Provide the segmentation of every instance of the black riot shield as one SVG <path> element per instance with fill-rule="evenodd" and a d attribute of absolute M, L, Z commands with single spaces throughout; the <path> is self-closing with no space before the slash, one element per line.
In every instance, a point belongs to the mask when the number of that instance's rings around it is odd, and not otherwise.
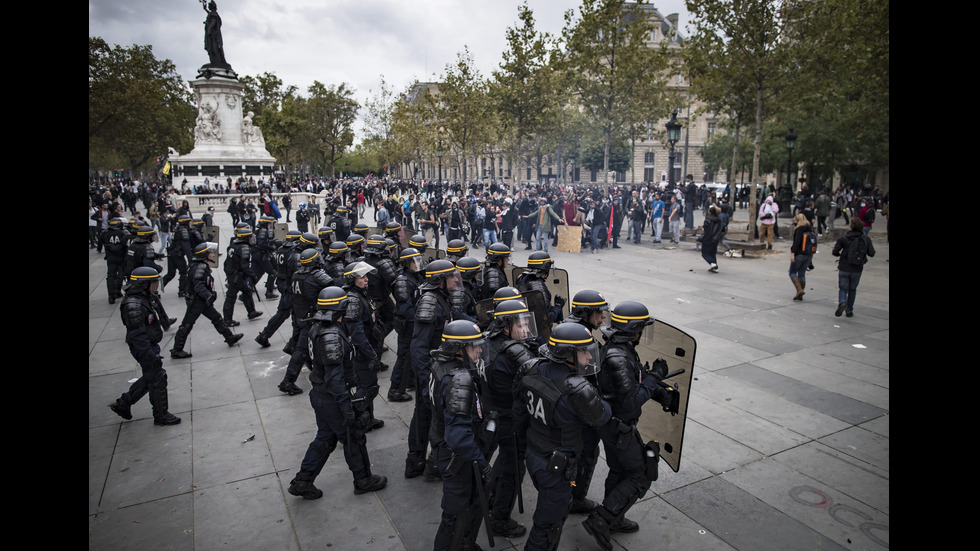
<path fill-rule="evenodd" d="M 274 240 L 282 242 L 285 241 L 288 231 L 288 223 L 275 223 L 272 225 L 273 231 L 273 236 Z"/>
<path fill-rule="evenodd" d="M 441 259 L 445 259 L 447 254 L 445 250 L 441 249 L 437 249 L 432 247 L 427 247 L 425 251 L 419 254 L 423 261 L 423 265 L 430 263 L 435 260 Z"/>
<path fill-rule="evenodd" d="M 535 323 L 538 335 L 542 342 L 547 342 L 550 336 L 551 326 L 548 317 L 548 310 L 549 304 L 546 303 L 546 299 L 544 295 L 541 291 L 531 291 L 522 294 L 522 298 L 520 300 L 524 301 L 528 308 L 528 310 L 534 314 Z"/>
<path fill-rule="evenodd" d="M 546 285 L 551 293 L 553 302 L 555 296 L 561 296 L 567 301 L 562 308 L 564 318 L 568 316 L 570 312 L 570 308 L 571 298 L 569 294 L 569 279 L 567 270 L 558 268 L 552 268 L 548 277 L 544 280 Z M 519 266 L 513 266 L 511 270 L 510 279 L 512 285 L 516 286 L 517 278 L 528 268 Z"/>
<path fill-rule="evenodd" d="M 215 225 L 210 226 L 204 226 L 204 229 L 202 233 L 204 238 L 205 242 L 219 243 L 220 227 Z"/>
<path fill-rule="evenodd" d="M 488 323 L 493 320 L 491 312 L 494 310 L 495 306 L 494 302 L 492 298 L 488 298 L 477 302 L 475 307 L 478 321 L 481 323 L 486 322 Z"/>
<path fill-rule="evenodd" d="M 679 470 L 695 358 L 697 344 L 694 338 L 682 331 L 657 319 L 654 324 L 645 328 L 640 343 L 636 348 L 640 360 L 644 365 L 651 364 L 658 358 L 663 358 L 667 363 L 668 376 L 683 369 L 681 374 L 670 376 L 662 382 L 669 385 L 680 393 L 678 412 L 675 416 L 663 411 L 662 405 L 650 399 L 643 407 L 637 428 L 644 442 L 655 440 L 659 442 L 661 457 L 675 473 Z"/>

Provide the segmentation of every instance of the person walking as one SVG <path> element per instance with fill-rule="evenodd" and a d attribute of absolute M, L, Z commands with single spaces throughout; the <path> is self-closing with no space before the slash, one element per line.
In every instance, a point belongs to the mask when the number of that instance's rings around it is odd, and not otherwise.
<path fill-rule="evenodd" d="M 864 223 L 857 217 L 853 217 L 850 223 L 850 230 L 837 240 L 832 251 L 833 256 L 840 257 L 838 263 L 838 305 L 834 315 L 839 317 L 846 312 L 846 317 L 852 317 L 857 288 L 863 271 L 863 267 L 867 262 L 868 258 L 875 256 L 875 250 L 870 238 L 863 233 Z"/>
<path fill-rule="evenodd" d="M 705 218 L 703 226 L 703 233 L 699 239 L 701 246 L 701 256 L 709 265 L 709 272 L 718 272 L 717 257 L 716 259 L 718 244 L 721 239 L 723 228 L 723 223 L 719 216 L 719 208 L 715 205 L 711 205 Z"/>
<path fill-rule="evenodd" d="M 789 273 L 792 282 L 796 290 L 795 301 L 801 301 L 804 294 L 807 269 L 810 265 L 813 255 L 816 251 L 817 241 L 816 234 L 813 230 L 812 225 L 801 211 L 795 215 L 794 222 L 795 227 L 791 251 Z"/>
<path fill-rule="evenodd" d="M 668 218 L 669 230 L 671 234 L 671 244 L 679 244 L 680 222 L 680 214 L 681 206 L 676 195 L 671 197 L 671 204 Z"/>
<path fill-rule="evenodd" d="M 565 219 L 559 216 L 548 202 L 546 198 L 542 196 L 539 200 L 540 204 L 538 211 L 534 216 L 537 225 L 536 234 L 536 251 L 541 251 L 543 242 L 545 252 L 548 252 L 551 231 L 555 220 L 565 225 Z"/>
<path fill-rule="evenodd" d="M 761 227 L 760 234 L 760 244 L 765 244 L 768 237 L 767 249 L 772 251 L 772 244 L 774 228 L 779 210 L 778 204 L 774 202 L 772 195 L 768 195 L 759 209 L 759 219 Z"/>
<path fill-rule="evenodd" d="M 831 201 L 825 191 L 821 190 L 820 193 L 815 202 L 815 212 L 817 219 L 817 232 L 818 236 L 822 236 L 827 226 L 827 218 L 831 213 Z"/>

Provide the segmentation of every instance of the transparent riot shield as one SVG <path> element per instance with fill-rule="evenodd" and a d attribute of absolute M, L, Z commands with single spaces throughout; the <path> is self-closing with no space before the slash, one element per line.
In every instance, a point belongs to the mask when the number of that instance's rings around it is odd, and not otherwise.
<path fill-rule="evenodd" d="M 288 231 L 288 223 L 273 223 L 273 236 L 274 240 L 282 242 L 285 241 Z"/>
<path fill-rule="evenodd" d="M 447 254 L 445 250 L 440 249 L 436 249 L 432 247 L 427 247 L 425 251 L 421 253 L 421 257 L 426 265 L 427 264 L 435 260 L 447 258 L 446 257 Z"/>
<path fill-rule="evenodd" d="M 546 285 L 551 293 L 553 301 L 555 296 L 561 296 L 567 301 L 562 308 L 564 318 L 568 316 L 570 312 L 570 308 L 571 298 L 569 294 L 569 279 L 567 270 L 558 268 L 552 268 L 549 273 L 548 277 L 544 280 Z M 513 266 L 511 270 L 510 279 L 515 287 L 519 276 L 528 268 L 519 266 Z"/>
<path fill-rule="evenodd" d="M 478 322 L 483 323 L 488 323 L 493 320 L 492 311 L 494 310 L 495 306 L 494 302 L 492 298 L 488 298 L 477 302 L 475 307 L 477 316 Z"/>
<path fill-rule="evenodd" d="M 659 442 L 661 457 L 676 473 L 679 469 L 695 358 L 697 344 L 694 338 L 682 331 L 659 320 L 655 320 L 654 324 L 645 328 L 641 340 L 636 349 L 641 362 L 646 366 L 653 363 L 657 358 L 663 358 L 667 363 L 668 376 L 662 383 L 678 390 L 680 395 L 678 410 L 676 415 L 665 412 L 659 403 L 651 400 L 644 404 L 637 428 L 644 442 L 655 440 Z"/>
<path fill-rule="evenodd" d="M 215 225 L 210 226 L 205 226 L 203 232 L 204 241 L 208 242 L 219 243 L 220 227 Z"/>

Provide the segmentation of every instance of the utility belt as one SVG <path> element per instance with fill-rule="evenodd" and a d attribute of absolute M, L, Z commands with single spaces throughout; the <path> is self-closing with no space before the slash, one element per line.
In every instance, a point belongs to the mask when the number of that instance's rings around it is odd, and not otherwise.
<path fill-rule="evenodd" d="M 648 480 L 655 481 L 658 479 L 658 470 L 660 455 L 660 446 L 658 441 L 652 440 L 644 444 L 639 434 L 636 430 L 636 419 L 626 421 L 613 417 L 609 422 L 611 426 L 615 428 L 618 434 L 616 445 L 617 450 L 625 450 L 634 439 L 640 444 L 640 448 L 644 454 L 644 473 Z"/>

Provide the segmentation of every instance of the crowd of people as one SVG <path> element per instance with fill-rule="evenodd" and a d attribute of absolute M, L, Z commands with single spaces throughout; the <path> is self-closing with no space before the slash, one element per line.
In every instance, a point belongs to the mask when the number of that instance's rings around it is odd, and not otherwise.
<path fill-rule="evenodd" d="M 265 298 L 279 302 L 255 340 L 262 348 L 288 320 L 292 331 L 284 349 L 290 358 L 278 390 L 289 396 L 304 394 L 296 382 L 304 366 L 310 370 L 310 400 L 317 428 L 287 492 L 305 499 L 318 499 L 324 493 L 313 483 L 340 442 L 356 495 L 385 489 L 388 478 L 372 471 L 366 435 L 385 426 L 374 414 L 380 372 L 391 369 L 388 401 L 414 401 L 403 476 L 442 481 L 442 517 L 433 538 L 435 550 L 475 549 L 481 525 L 489 536 L 527 537 L 525 549 L 556 549 L 569 514 L 586 515 L 583 526 L 603 549 L 612 549 L 610 534 L 640 530 L 626 514 L 657 478 L 656 445 L 643 442 L 636 428 L 643 404 L 651 400 L 676 415 L 681 394 L 667 382 L 667 362 L 641 365 L 635 349 L 652 318 L 645 305 L 628 300 L 613 307 L 594 288 L 578 291 L 564 315 L 568 297 L 556 294 L 548 279 L 555 267 L 548 248 L 557 245 L 557 225 L 581 226 L 582 248 L 616 248 L 624 219 L 628 241 L 638 245 L 646 232 L 657 242 L 666 230 L 676 244 L 681 226 L 693 228 L 693 209 L 702 207 L 690 176 L 685 187 L 625 186 L 604 194 L 600 187 L 545 184 L 518 188 L 489 184 L 353 181 L 323 183 L 323 203 L 299 201 L 294 228 L 277 238 L 274 225 L 291 212 L 290 196 L 307 185 L 255 184 L 256 201 L 242 193 L 228 207 L 234 224 L 227 249 L 219 253 L 212 233 L 214 206 L 196 219 L 186 199 L 174 206 L 174 191 L 159 184 L 133 181 L 90 187 L 90 246 L 106 256 L 108 302 L 120 299 L 127 344 L 143 373 L 109 408 L 123 419 L 132 419 L 131 406 L 148 393 L 157 426 L 181 423 L 167 406 L 167 378 L 160 347 L 164 332 L 177 325 L 170 360 L 191 358 L 184 345 L 199 316 L 205 316 L 230 347 L 245 336 L 234 331 L 236 305 L 241 301 L 250 320 L 263 315 L 252 300 L 265 277 Z M 849 220 L 850 231 L 838 240 L 831 253 L 839 259 L 840 298 L 835 315 L 853 316 L 854 297 L 864 263 L 875 252 L 864 228 L 868 205 Z M 808 199 L 795 218 L 789 273 L 800 301 L 816 241 Z M 733 211 L 727 195 L 708 205 L 699 244 L 712 273 Z M 530 531 L 511 517 L 524 475 L 530 476 L 538 495 Z M 586 498 L 601 441 L 609 468 L 600 504 Z M 180 322 L 166 313 L 158 293 L 175 278 L 186 307 Z M 518 242 L 531 251 L 526 269 L 512 282 L 509 258 Z M 393 366 L 380 361 L 391 331 L 398 337 Z M 227 288 L 216 289 L 214 274 L 220 255 Z M 367 225 L 365 204 L 373 204 L 373 225 Z M 771 195 L 759 207 L 772 209 Z M 471 253 L 483 247 L 483 262 Z M 599 327 L 608 311 L 610 325 Z M 221 312 L 214 306 L 223 293 Z"/>

